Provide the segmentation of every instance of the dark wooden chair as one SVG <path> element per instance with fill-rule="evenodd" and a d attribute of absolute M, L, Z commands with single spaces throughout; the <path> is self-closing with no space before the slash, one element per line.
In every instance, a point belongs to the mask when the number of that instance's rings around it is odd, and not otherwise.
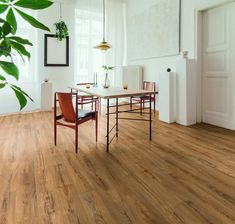
<path fill-rule="evenodd" d="M 95 120 L 96 125 L 95 132 L 96 138 L 96 142 L 98 139 L 98 114 L 96 108 L 97 108 L 96 104 L 96 100 L 88 101 L 84 102 L 83 104 L 94 103 L 95 101 L 95 111 L 91 110 L 88 110 L 78 109 L 78 95 L 75 93 L 66 93 L 56 92 L 54 96 L 54 140 L 55 146 L 57 143 L 57 125 L 59 125 L 71 128 L 75 130 L 75 150 L 77 154 L 78 148 L 78 125 L 80 125 L 90 120 Z M 57 108 L 58 104 L 59 102 L 59 106 L 61 114 L 59 116 L 57 113 Z M 73 104 L 73 99 L 75 99 L 75 107 Z"/>
<path fill-rule="evenodd" d="M 156 110 L 156 94 L 154 94 L 150 97 L 151 96 L 135 96 L 130 98 L 130 108 L 132 111 L 132 102 L 135 101 L 140 103 L 140 112 L 142 115 L 143 108 L 144 110 L 145 102 L 151 100 L 152 103 L 153 101 L 154 107 L 154 113 Z M 143 84 L 143 90 L 153 91 L 156 92 L 156 83 L 154 82 L 144 81 Z"/>

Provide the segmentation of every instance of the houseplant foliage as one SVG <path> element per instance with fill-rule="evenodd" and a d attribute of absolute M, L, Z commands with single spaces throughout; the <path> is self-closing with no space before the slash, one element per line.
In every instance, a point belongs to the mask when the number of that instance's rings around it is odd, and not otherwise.
<path fill-rule="evenodd" d="M 115 66 L 111 66 L 103 65 L 102 67 L 106 73 L 109 71 L 114 70 Z"/>
<path fill-rule="evenodd" d="M 59 41 L 61 41 L 66 38 L 69 34 L 68 35 L 68 30 L 67 26 L 64 21 L 60 21 L 55 23 L 56 29 L 56 36 Z"/>
<path fill-rule="evenodd" d="M 17 52 L 23 59 L 27 57 L 29 61 L 31 56 L 27 48 L 28 47 L 33 45 L 30 41 L 19 36 L 17 36 L 17 20 L 15 15 L 17 14 L 32 26 L 41 30 L 50 31 L 48 27 L 43 24 L 30 15 L 21 10 L 24 9 L 41 10 L 49 7 L 54 3 L 48 0 L 0 0 L 0 67 L 2 71 L 0 71 L 0 90 L 9 86 L 15 94 L 19 102 L 21 111 L 26 105 L 28 100 L 32 100 L 29 95 L 25 92 L 18 86 L 11 84 L 8 80 L 10 75 L 19 81 L 19 71 L 18 67 L 14 63 L 14 56 Z"/>

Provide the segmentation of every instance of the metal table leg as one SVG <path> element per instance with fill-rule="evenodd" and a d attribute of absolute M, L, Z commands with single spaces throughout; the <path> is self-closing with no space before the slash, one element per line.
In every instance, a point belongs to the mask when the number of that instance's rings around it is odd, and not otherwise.
<path fill-rule="evenodd" d="M 119 101 L 117 97 L 116 102 L 116 137 L 118 137 L 119 125 L 119 117 L 118 113 L 119 113 L 118 109 Z"/>

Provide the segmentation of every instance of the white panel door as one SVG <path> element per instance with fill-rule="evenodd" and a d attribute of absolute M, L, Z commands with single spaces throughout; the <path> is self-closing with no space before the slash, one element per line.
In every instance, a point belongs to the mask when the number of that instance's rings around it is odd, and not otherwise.
<path fill-rule="evenodd" d="M 234 53 L 234 43 L 235 41 L 234 36 L 235 28 L 234 24 L 235 16 L 235 3 L 231 3 L 226 5 L 203 12 L 203 89 L 203 122 L 222 127 L 230 129 L 234 129 L 234 91 L 235 87 L 234 82 L 234 66 L 235 62 Z"/>

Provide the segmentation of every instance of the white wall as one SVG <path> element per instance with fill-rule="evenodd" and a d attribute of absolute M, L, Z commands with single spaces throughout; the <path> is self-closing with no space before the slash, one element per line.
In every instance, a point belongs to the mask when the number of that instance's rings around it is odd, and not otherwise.
<path fill-rule="evenodd" d="M 69 49 L 70 51 L 69 53 L 70 63 L 69 67 L 44 67 L 44 36 L 45 32 L 41 31 L 39 32 L 38 37 L 38 67 L 39 79 L 41 83 L 47 77 L 53 84 L 53 91 L 66 91 L 68 86 L 74 85 L 74 41 L 74 20 L 75 14 L 74 9 L 74 5 L 71 1 L 71 3 L 62 5 L 62 16 L 63 16 L 62 20 L 64 20 L 68 27 L 69 31 L 70 45 Z M 52 33 L 55 33 L 55 28 L 54 23 L 60 20 L 60 5 L 57 3 L 53 3 L 55 4 L 51 7 L 38 13 L 38 19 L 45 24 L 47 24 L 51 30 Z"/>
<path fill-rule="evenodd" d="M 130 60 L 130 59 L 127 53 L 127 64 L 132 65 L 140 65 L 144 67 L 144 78 L 145 80 L 158 82 L 159 78 L 159 74 L 163 71 L 165 71 L 169 67 L 173 69 L 171 70 L 175 70 L 175 62 L 176 58 L 175 56 L 171 57 L 157 58 L 148 59 L 140 60 Z M 129 22 L 132 16 L 139 14 L 140 14 L 150 7 L 158 2 L 158 0 L 150 0 L 146 1 L 138 0 L 126 0 L 127 6 L 127 16 L 126 14 L 127 20 L 127 52 L 132 50 L 128 48 L 129 44 L 128 44 L 131 40 L 130 38 L 129 40 L 128 30 L 130 30 L 130 26 Z M 142 32 L 141 29 L 140 32 Z"/>
<path fill-rule="evenodd" d="M 189 51 L 189 57 L 194 58 L 195 56 L 195 27 L 196 23 L 195 18 L 195 10 L 208 7 L 211 7 L 211 5 L 217 5 L 221 3 L 228 2 L 227 0 L 181 0 L 181 11 L 182 9 L 181 18 L 181 51 Z M 157 81 L 156 75 L 160 70 L 164 69 L 168 66 L 171 66 L 174 70 L 175 66 L 175 61 L 176 57 L 167 57 L 165 58 L 158 58 L 146 60 L 141 60 L 131 61 L 128 57 L 128 63 L 133 64 L 141 64 L 145 65 L 146 71 L 146 78 L 152 79 Z M 127 37 L 129 28 L 130 29 L 128 21 L 130 21 L 131 17 L 144 11 L 150 7 L 158 2 L 158 0 L 150 0 L 146 1 L 138 0 L 126 0 L 127 4 Z M 132 41 L 130 40 L 127 38 L 128 41 Z M 128 42 L 127 47 L 128 49 Z"/>
<path fill-rule="evenodd" d="M 69 52 L 69 67 L 44 67 L 44 36 L 45 32 L 39 30 L 38 39 L 38 52 L 39 58 L 38 56 L 39 64 L 38 69 L 40 84 L 47 77 L 53 85 L 53 92 L 58 91 L 68 91 L 68 86 L 74 86 L 74 80 L 75 64 L 76 62 L 74 57 L 75 39 L 75 8 L 93 11 L 102 11 L 102 1 L 94 0 L 62 0 L 62 8 L 62 16 L 63 16 L 62 20 L 67 24 L 69 32 L 69 45 L 70 43 Z M 60 4 L 56 1 L 53 6 L 43 11 L 39 11 L 38 16 L 38 20 L 47 25 L 48 25 L 52 33 L 55 33 L 55 28 L 54 23 L 60 20 Z"/>
<path fill-rule="evenodd" d="M 182 10 L 181 17 L 182 18 L 181 23 L 181 51 L 189 51 L 189 58 L 196 58 L 195 33 L 197 22 L 195 18 L 195 13 L 196 9 L 204 9 L 213 5 L 215 6 L 221 3 L 229 2 L 225 0 L 181 0 L 181 5 Z M 163 72 L 165 72 L 168 67 L 175 71 L 176 67 L 176 60 L 179 56 L 166 57 L 141 60 L 130 60 L 127 53 L 127 59 L 128 65 L 140 65 L 144 67 L 145 80 L 154 81 L 158 83 L 159 79 L 159 75 Z M 158 2 L 158 0 L 150 0 L 146 1 L 140 0 L 126 0 L 127 6 L 127 51 L 132 49 L 128 49 L 128 44 L 131 40 L 129 39 L 128 30 L 130 30 L 130 25 L 128 22 L 132 16 L 139 14 L 143 12 L 150 7 Z"/>
<path fill-rule="evenodd" d="M 97 11 L 102 11 L 102 0 L 62 0 L 63 4 L 63 19 L 68 25 L 70 36 L 70 67 L 44 67 L 44 32 L 40 31 L 38 35 L 38 61 L 39 59 L 38 68 L 35 67 L 39 75 L 39 85 L 47 77 L 53 84 L 53 91 L 63 91 L 67 90 L 67 86 L 74 85 L 74 37 L 74 11 L 75 7 L 88 10 Z M 222 3 L 227 2 L 227 0 L 182 0 L 182 7 L 181 38 L 181 51 L 189 51 L 189 58 L 195 58 L 196 54 L 195 37 L 196 22 L 195 17 L 195 9 L 205 8 L 208 7 Z M 166 71 L 169 66 L 174 72 L 176 68 L 176 59 L 180 56 L 174 56 L 170 57 L 166 57 L 132 61 L 127 56 L 127 65 L 139 65 L 144 66 L 145 80 L 159 82 L 159 74 Z M 129 24 L 128 22 L 132 16 L 140 13 L 158 2 L 158 0 L 149 0 L 145 1 L 141 0 L 126 0 L 127 38 L 127 49 L 129 40 L 128 37 Z M 59 4 L 55 3 L 51 8 L 38 12 L 38 19 L 50 27 L 53 33 L 55 32 L 54 23 L 59 20 Z"/>
<path fill-rule="evenodd" d="M 40 32 L 38 36 L 39 46 L 38 54 L 39 56 L 39 79 L 41 83 L 45 78 L 49 78 L 53 82 L 53 91 L 63 91 L 67 90 L 67 86 L 74 85 L 74 37 L 74 11 L 75 7 L 82 9 L 94 11 L 102 11 L 102 0 L 62 0 L 63 4 L 63 20 L 67 23 L 70 34 L 70 67 L 44 67 L 44 32 Z M 214 5 L 225 2 L 227 0 L 181 0 L 182 7 L 181 38 L 181 51 L 189 51 L 189 58 L 195 58 L 195 29 L 196 25 L 195 16 L 195 8 L 205 8 L 208 6 Z M 148 59 L 132 61 L 127 57 L 127 64 L 132 65 L 140 65 L 144 67 L 145 80 L 154 81 L 158 83 L 159 79 L 159 74 L 166 71 L 168 67 L 175 71 L 176 67 L 176 59 L 180 56 L 171 56 L 173 57 L 168 57 Z M 150 0 L 146 1 L 140 0 L 126 0 L 127 38 L 127 50 L 128 48 L 128 37 L 129 24 L 128 22 L 132 16 L 140 13 L 158 2 L 158 0 Z M 56 31 L 53 24 L 59 19 L 59 4 L 55 3 L 52 7 L 39 13 L 38 19 L 51 27 L 52 32 Z"/>

